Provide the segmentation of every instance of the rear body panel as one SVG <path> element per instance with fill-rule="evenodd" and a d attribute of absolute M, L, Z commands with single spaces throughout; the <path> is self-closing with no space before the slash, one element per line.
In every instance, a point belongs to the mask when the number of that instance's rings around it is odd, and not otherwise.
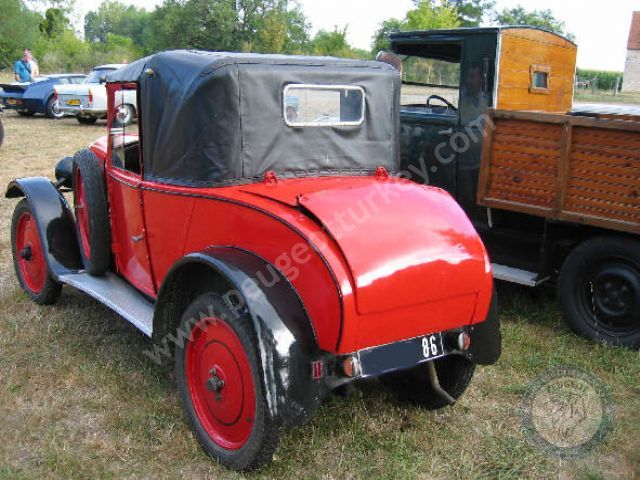
<path fill-rule="evenodd" d="M 440 190 L 428 189 L 395 179 L 381 181 L 373 177 L 343 178 L 281 181 L 276 187 L 262 184 L 211 189 L 173 187 L 145 181 L 140 186 L 144 211 L 146 235 L 155 283 L 160 286 L 172 265 L 184 255 L 215 245 L 231 246 L 253 252 L 275 266 L 296 288 L 312 321 L 319 347 L 323 350 L 342 353 L 484 321 L 492 292 L 491 270 L 483 247 L 473 228 L 450 197 Z M 341 237 L 327 227 L 328 221 L 321 196 L 343 197 L 345 203 L 333 205 L 337 213 L 355 196 L 366 195 L 385 183 L 396 194 L 402 192 L 418 201 L 428 219 L 417 221 L 406 203 L 394 197 L 401 209 L 380 205 L 380 211 L 358 227 L 359 239 L 354 235 Z M 409 235 L 400 237 L 394 225 L 410 224 Z M 445 219 L 453 216 L 460 219 L 444 227 Z M 264 278 L 264 287 L 269 287 L 272 279 Z M 290 205 L 298 200 L 298 208 Z"/>

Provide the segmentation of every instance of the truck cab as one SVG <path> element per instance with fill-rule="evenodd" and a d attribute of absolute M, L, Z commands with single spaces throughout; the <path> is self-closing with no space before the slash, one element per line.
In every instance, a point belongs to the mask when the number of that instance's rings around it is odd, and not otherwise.
<path fill-rule="evenodd" d="M 572 109 L 577 46 L 562 36 L 533 27 L 500 27 L 392 33 L 390 37 L 392 52 L 402 61 L 401 126 L 401 170 L 414 181 L 443 188 L 453 195 L 472 220 L 491 256 L 495 278 L 532 287 L 548 282 L 557 284 L 560 301 L 565 318 L 574 331 L 593 340 L 635 347 L 640 346 L 640 212 L 637 196 L 640 174 L 637 156 L 637 113 L 589 108 Z M 617 258 L 602 254 L 606 250 L 629 252 Z M 591 272 L 572 266 L 578 264 L 598 264 Z"/>

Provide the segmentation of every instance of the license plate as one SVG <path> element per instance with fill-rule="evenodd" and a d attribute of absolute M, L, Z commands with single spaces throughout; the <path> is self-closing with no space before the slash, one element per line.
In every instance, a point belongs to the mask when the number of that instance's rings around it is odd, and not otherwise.
<path fill-rule="evenodd" d="M 444 355 L 444 350 L 443 346 L 442 337 L 440 333 L 426 336 L 421 338 L 422 355 L 424 359 L 432 359 L 440 357 Z"/>
<path fill-rule="evenodd" d="M 9 105 L 16 105 L 17 103 L 18 102 L 14 99 L 7 99 L 6 103 Z"/>
<path fill-rule="evenodd" d="M 66 101 L 66 104 L 69 105 L 75 106 L 79 106 L 81 102 L 80 101 L 79 99 L 70 99 Z"/>
<path fill-rule="evenodd" d="M 362 350 L 358 352 L 359 359 L 361 364 L 362 376 L 379 375 L 391 371 L 409 368 L 422 363 L 442 357 L 446 354 L 441 333 L 427 335 L 385 345 Z"/>

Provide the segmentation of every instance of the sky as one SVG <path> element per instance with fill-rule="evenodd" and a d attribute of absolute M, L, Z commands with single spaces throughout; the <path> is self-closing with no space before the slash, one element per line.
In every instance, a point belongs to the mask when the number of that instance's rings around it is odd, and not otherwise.
<path fill-rule="evenodd" d="M 565 22 L 567 29 L 575 35 L 578 46 L 578 67 L 622 71 L 625 63 L 627 42 L 632 10 L 640 10 L 640 2 L 636 0 L 497 0 L 497 9 L 510 8 L 520 5 L 529 10 L 538 9 L 551 9 L 556 18 Z M 336 26 L 340 28 L 348 25 L 348 40 L 355 47 L 369 50 L 374 32 L 382 21 L 392 17 L 402 18 L 412 6 L 412 0 L 298 0 L 312 26 L 312 34 L 320 29 L 331 30 Z M 76 14 L 81 18 L 89 11 L 97 8 L 101 0 L 76 0 Z M 160 0 L 121 0 L 127 4 L 153 9 Z"/>

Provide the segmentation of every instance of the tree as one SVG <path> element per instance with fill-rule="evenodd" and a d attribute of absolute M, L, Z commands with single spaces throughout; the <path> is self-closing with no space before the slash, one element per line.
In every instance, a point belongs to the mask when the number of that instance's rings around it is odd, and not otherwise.
<path fill-rule="evenodd" d="M 70 28 L 70 22 L 64 9 L 58 8 L 48 8 L 45 13 L 45 17 L 39 26 L 40 32 L 50 38 L 54 38 Z"/>
<path fill-rule="evenodd" d="M 455 6 L 450 5 L 444 0 L 438 4 L 433 0 L 418 0 L 414 2 L 417 7 L 409 11 L 403 20 L 389 19 L 381 23 L 373 38 L 372 51 L 374 55 L 379 51 L 388 50 L 389 46 L 389 33 L 396 31 L 423 30 L 454 28 L 460 26 L 459 13 Z"/>
<path fill-rule="evenodd" d="M 374 35 L 372 47 L 372 52 L 374 55 L 381 51 L 389 50 L 390 46 L 389 38 L 389 34 L 403 30 L 404 21 L 392 18 L 382 22 Z"/>
<path fill-rule="evenodd" d="M 42 21 L 42 16 L 29 10 L 21 0 L 0 0 L 0 10 L 1 14 L 0 25 L 0 65 L 6 67 L 12 67 L 14 61 L 22 56 L 22 51 L 26 48 L 32 48 L 36 42 L 39 35 L 39 26 Z"/>
<path fill-rule="evenodd" d="M 319 30 L 311 42 L 311 53 L 315 55 L 327 56 L 350 57 L 352 56 L 351 48 L 346 38 L 347 32 L 347 26 L 340 30 L 336 25 L 333 31 Z"/>
<path fill-rule="evenodd" d="M 458 14 L 459 26 L 466 27 L 475 27 L 480 25 L 484 17 L 493 13 L 495 2 L 494 0 L 428 0 L 432 7 L 445 6 L 451 8 L 455 8 Z M 413 0 L 414 6 L 419 7 L 423 0 Z"/>
<path fill-rule="evenodd" d="M 480 26 L 484 17 L 492 14 L 495 6 L 495 2 L 491 0 L 445 0 L 446 4 L 451 7 L 455 7 L 458 13 L 458 19 L 461 27 L 475 27 Z"/>
<path fill-rule="evenodd" d="M 170 48 L 197 48 L 209 50 L 222 50 L 291 53 L 300 52 L 308 42 L 308 24 L 296 1 L 288 0 L 167 0 L 152 12 L 150 24 L 145 38 L 150 50 L 160 50 Z"/>
<path fill-rule="evenodd" d="M 144 32 L 150 20 L 150 14 L 143 8 L 137 8 L 131 5 L 128 6 L 118 1 L 110 0 L 104 0 L 100 5 L 97 11 L 93 11 L 86 13 L 84 21 L 85 35 L 85 39 L 90 42 L 106 42 L 108 34 L 113 34 L 125 37 L 129 37 L 135 45 L 142 47 L 144 40 Z"/>
<path fill-rule="evenodd" d="M 564 22 L 555 18 L 551 10 L 539 10 L 527 11 L 521 6 L 509 9 L 504 9 L 496 14 L 495 21 L 500 25 L 512 25 L 531 26 L 538 27 L 563 35 L 572 40 L 574 39 L 574 35 L 566 31 Z"/>
<path fill-rule="evenodd" d="M 444 2 L 440 5 L 436 5 L 430 0 L 420 0 L 417 4 L 417 8 L 413 9 L 408 12 L 403 26 L 403 30 L 428 30 L 435 29 L 454 28 L 460 26 L 460 22 L 458 19 L 458 12 L 456 8 Z"/>

